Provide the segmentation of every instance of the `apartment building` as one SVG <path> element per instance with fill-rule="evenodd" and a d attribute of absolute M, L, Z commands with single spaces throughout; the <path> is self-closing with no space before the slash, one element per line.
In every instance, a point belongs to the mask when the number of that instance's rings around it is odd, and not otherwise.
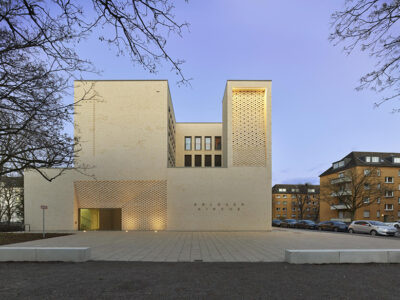
<path fill-rule="evenodd" d="M 350 221 L 354 219 L 377 220 L 387 222 L 394 221 L 400 219 L 400 153 L 368 152 L 351 152 L 340 160 L 332 163 L 332 166 L 320 175 L 321 197 L 320 220 L 333 220 Z"/>
<path fill-rule="evenodd" d="M 319 185 L 303 184 L 275 184 L 272 189 L 272 205 L 273 219 L 305 219 L 317 221 L 319 217 L 319 197 L 320 189 Z"/>
<path fill-rule="evenodd" d="M 222 101 L 222 123 L 180 123 L 176 121 L 168 83 L 164 80 L 154 81 L 129 80 L 113 81 L 102 80 L 98 81 L 76 81 L 74 88 L 75 101 L 80 103 L 75 107 L 75 135 L 81 139 L 80 150 L 75 160 L 75 166 L 90 166 L 85 172 L 74 169 L 67 170 L 51 182 L 44 180 L 38 172 L 27 170 L 25 174 L 25 218 L 32 230 L 40 230 L 42 225 L 41 205 L 47 205 L 46 216 L 46 228 L 50 230 L 269 230 L 271 225 L 271 81 L 227 81 Z M 51 169 L 41 169 L 50 176 L 58 174 L 59 170 Z M 92 93 L 94 97 L 79 102 L 82 96 Z"/>

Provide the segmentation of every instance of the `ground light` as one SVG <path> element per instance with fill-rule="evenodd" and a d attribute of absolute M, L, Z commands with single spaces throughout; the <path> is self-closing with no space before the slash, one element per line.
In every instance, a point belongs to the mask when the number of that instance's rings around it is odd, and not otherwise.
<path fill-rule="evenodd" d="M 128 230 L 124 231 L 127 232 L 128 232 Z"/>
<path fill-rule="evenodd" d="M 153 232 L 157 233 L 159 231 L 156 230 Z"/>

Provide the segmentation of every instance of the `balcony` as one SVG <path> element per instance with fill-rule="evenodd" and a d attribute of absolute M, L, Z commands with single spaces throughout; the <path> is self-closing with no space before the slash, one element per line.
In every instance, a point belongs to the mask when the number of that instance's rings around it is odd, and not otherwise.
<path fill-rule="evenodd" d="M 330 182 L 332 185 L 341 183 L 350 182 L 351 182 L 351 178 L 350 177 L 346 177 L 346 176 L 344 177 L 336 178 L 331 180 Z"/>
<path fill-rule="evenodd" d="M 331 197 L 335 197 L 348 196 L 352 195 L 352 191 L 350 190 L 341 190 L 343 191 L 333 192 L 331 193 Z"/>
<path fill-rule="evenodd" d="M 339 204 L 335 205 L 331 205 L 330 208 L 332 210 L 346 210 L 348 209 L 346 205 L 344 204 Z"/>

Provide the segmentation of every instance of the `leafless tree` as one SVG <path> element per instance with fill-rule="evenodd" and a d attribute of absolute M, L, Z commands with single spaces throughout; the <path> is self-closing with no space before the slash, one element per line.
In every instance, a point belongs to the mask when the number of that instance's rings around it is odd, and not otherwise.
<path fill-rule="evenodd" d="M 296 191 L 292 194 L 295 196 L 295 207 L 297 208 L 299 215 L 299 219 L 304 219 L 304 215 L 306 211 L 314 212 L 313 208 L 317 207 L 319 208 L 315 202 L 316 200 L 314 196 L 315 195 L 316 195 L 315 191 L 311 192 L 310 189 L 314 189 L 315 190 L 315 186 L 312 185 L 308 183 L 304 184 L 300 184 L 296 185 L 294 189 Z M 309 215 L 313 214 L 313 216 L 316 216 L 312 213 Z"/>
<path fill-rule="evenodd" d="M 345 43 L 345 52 L 350 53 L 357 48 L 367 52 L 376 59 L 376 68 L 363 76 L 360 80 L 360 84 L 357 88 L 358 90 L 370 88 L 379 92 L 384 92 L 382 99 L 374 104 L 378 106 L 387 101 L 400 98 L 400 77 L 399 73 L 400 53 L 400 33 L 399 29 L 400 9 L 400 1 L 396 0 L 345 0 L 345 9 L 335 12 L 332 16 L 334 30 L 330 35 L 330 40 L 334 41 L 335 45 L 342 42 Z M 397 108 L 392 111 L 399 111 L 400 109 Z"/>
<path fill-rule="evenodd" d="M 93 0 L 89 1 L 69 0 L 0 0 L 0 176 L 18 173 L 27 168 L 38 170 L 47 180 L 55 179 L 41 170 L 51 167 L 59 168 L 58 176 L 67 168 L 75 167 L 73 157 L 79 153 L 79 140 L 68 135 L 65 130 L 66 125 L 72 123 L 74 103 L 66 103 L 65 97 L 70 91 L 73 79 L 78 79 L 87 72 L 96 72 L 91 62 L 79 56 L 75 49 L 76 45 L 90 36 L 98 34 L 99 40 L 115 48 L 117 55 L 126 54 L 136 63 L 151 72 L 156 72 L 162 61 L 168 62 L 179 78 L 179 83 L 188 83 L 188 79 L 184 76 L 181 68 L 182 60 L 172 58 L 166 49 L 167 37 L 172 33 L 180 36 L 188 23 L 177 23 L 173 14 L 173 0 Z M 77 102 L 97 98 L 92 85 L 87 84 L 85 95 Z"/>
<path fill-rule="evenodd" d="M 321 201 L 325 201 L 331 206 L 340 205 L 344 205 L 346 211 L 349 213 L 351 220 L 353 220 L 356 212 L 359 208 L 367 207 L 372 204 L 376 203 L 377 199 L 384 196 L 386 192 L 391 191 L 392 188 L 388 185 L 380 182 L 379 169 L 375 167 L 369 167 L 363 170 L 356 168 L 351 168 L 344 171 L 339 178 L 335 178 L 327 181 L 321 182 Z"/>
<path fill-rule="evenodd" d="M 9 177 L 3 178 L 0 182 L 0 222 L 6 222 L 9 224 L 15 218 L 22 219 L 23 213 L 23 196 L 22 177 L 16 178 Z"/>

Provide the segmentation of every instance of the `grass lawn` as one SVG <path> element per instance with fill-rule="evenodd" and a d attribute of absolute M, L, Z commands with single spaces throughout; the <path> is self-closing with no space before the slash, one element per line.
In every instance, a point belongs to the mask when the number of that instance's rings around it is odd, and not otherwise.
<path fill-rule="evenodd" d="M 4 245 L 18 243 L 36 240 L 42 239 L 42 233 L 23 233 L 25 232 L 17 233 L 9 233 L 4 232 L 0 233 L 0 245 Z M 64 236 L 70 234 L 64 233 L 46 233 L 45 238 L 50 238 Z"/>

